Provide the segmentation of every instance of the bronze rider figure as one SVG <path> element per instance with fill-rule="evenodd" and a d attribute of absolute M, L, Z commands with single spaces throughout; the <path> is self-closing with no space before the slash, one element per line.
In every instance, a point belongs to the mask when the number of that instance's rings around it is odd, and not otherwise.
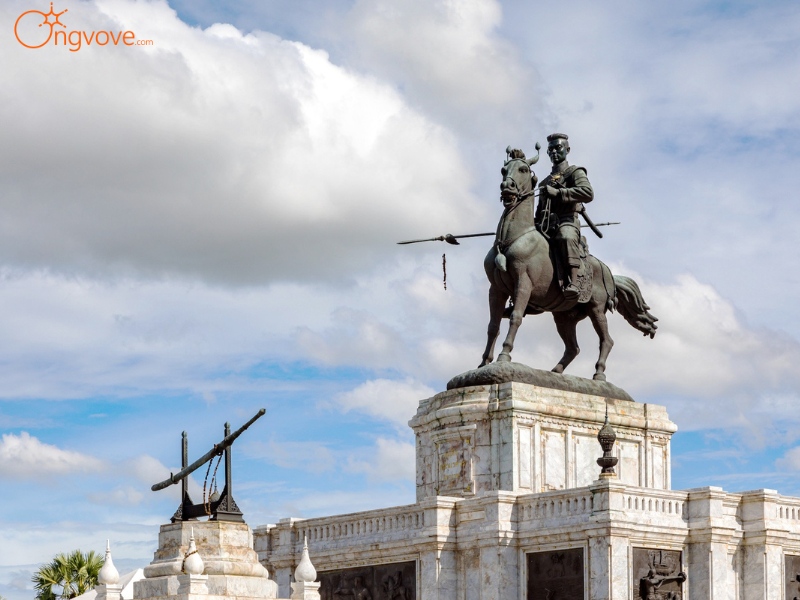
<path fill-rule="evenodd" d="M 576 285 L 581 253 L 581 239 L 579 215 L 583 210 L 583 203 L 591 202 L 594 195 L 585 168 L 568 164 L 567 158 L 570 148 L 567 135 L 562 133 L 553 133 L 547 137 L 548 145 L 547 153 L 552 163 L 551 173 L 539 183 L 539 199 L 535 219 L 538 228 L 545 236 L 550 238 L 555 250 L 557 271 L 563 283 L 563 291 L 566 299 L 577 299 L 579 292 Z"/>

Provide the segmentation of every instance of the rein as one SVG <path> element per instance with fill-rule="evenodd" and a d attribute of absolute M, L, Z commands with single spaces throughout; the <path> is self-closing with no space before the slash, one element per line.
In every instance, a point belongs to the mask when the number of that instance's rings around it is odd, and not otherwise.
<path fill-rule="evenodd" d="M 516 235 L 513 239 L 498 239 L 502 233 L 507 219 L 511 213 L 526 200 L 535 194 L 535 190 L 533 186 L 527 192 L 521 193 L 517 191 L 506 191 L 507 187 L 501 195 L 501 200 L 505 208 L 499 224 L 495 241 L 495 248 L 497 253 L 495 257 L 495 264 L 498 269 L 504 272 L 507 271 L 507 262 L 504 253 L 515 241 L 527 233 L 536 230 L 535 224 Z M 506 169 L 511 161 L 507 161 L 504 170 L 504 175 L 508 177 L 508 172 Z M 514 188 L 519 189 L 516 180 L 512 176 L 511 180 L 514 184 Z"/>
<path fill-rule="evenodd" d="M 535 194 L 535 190 L 533 189 L 523 194 L 516 192 L 514 194 L 514 199 L 512 203 L 506 206 L 501 194 L 501 202 L 503 202 L 507 209 L 507 212 L 509 212 L 515 208 L 525 199 Z"/>
<path fill-rule="evenodd" d="M 513 203 L 507 206 L 502 217 L 498 228 L 498 232 L 502 231 L 507 217 L 517 208 L 521 205 L 524 200 L 535 194 L 535 190 L 531 190 L 523 194 L 516 193 Z M 535 226 L 525 230 L 511 240 L 503 240 L 496 238 L 495 245 L 500 252 L 508 247 L 520 237 L 532 229 L 535 229 Z"/>

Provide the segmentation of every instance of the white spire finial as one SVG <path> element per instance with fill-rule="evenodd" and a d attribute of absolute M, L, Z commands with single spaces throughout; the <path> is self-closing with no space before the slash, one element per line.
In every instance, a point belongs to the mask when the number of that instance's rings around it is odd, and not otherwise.
<path fill-rule="evenodd" d="M 189 575 L 200 575 L 203 573 L 205 566 L 197 550 L 192 526 L 189 546 L 185 555 L 183 562 L 183 572 Z"/>
<path fill-rule="evenodd" d="M 98 573 L 97 583 L 103 585 L 116 585 L 119 581 L 119 573 L 115 567 L 111 556 L 110 545 L 110 540 L 107 539 L 107 546 L 103 565 Z"/>
<path fill-rule="evenodd" d="M 301 559 L 295 571 L 295 582 L 310 583 L 315 581 L 317 573 L 314 567 L 310 560 L 306 536 L 304 534 L 304 544 Z"/>

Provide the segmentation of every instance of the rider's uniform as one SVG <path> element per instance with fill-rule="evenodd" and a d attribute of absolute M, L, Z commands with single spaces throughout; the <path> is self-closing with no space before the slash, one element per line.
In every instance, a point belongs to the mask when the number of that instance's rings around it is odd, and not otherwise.
<path fill-rule="evenodd" d="M 568 166 L 565 161 L 553 167 L 552 173 L 539 183 L 540 192 L 547 184 L 557 189 L 557 196 L 549 199 L 550 224 L 542 224 L 549 200 L 544 195 L 540 196 L 535 219 L 539 226 L 545 229 L 550 228 L 554 241 L 559 252 L 559 258 L 567 267 L 579 267 L 581 251 L 580 243 L 581 237 L 578 213 L 582 210 L 583 203 L 591 202 L 593 198 L 593 190 L 587 176 L 586 169 L 578 166 Z"/>

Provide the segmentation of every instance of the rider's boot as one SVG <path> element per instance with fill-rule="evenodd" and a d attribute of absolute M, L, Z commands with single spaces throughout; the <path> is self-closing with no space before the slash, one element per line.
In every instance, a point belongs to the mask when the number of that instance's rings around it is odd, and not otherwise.
<path fill-rule="evenodd" d="M 579 290 L 575 284 L 577 280 L 579 267 L 574 267 L 570 266 L 570 274 L 568 283 L 564 287 L 563 292 L 566 299 L 569 300 L 577 299 L 579 295 Z"/>

